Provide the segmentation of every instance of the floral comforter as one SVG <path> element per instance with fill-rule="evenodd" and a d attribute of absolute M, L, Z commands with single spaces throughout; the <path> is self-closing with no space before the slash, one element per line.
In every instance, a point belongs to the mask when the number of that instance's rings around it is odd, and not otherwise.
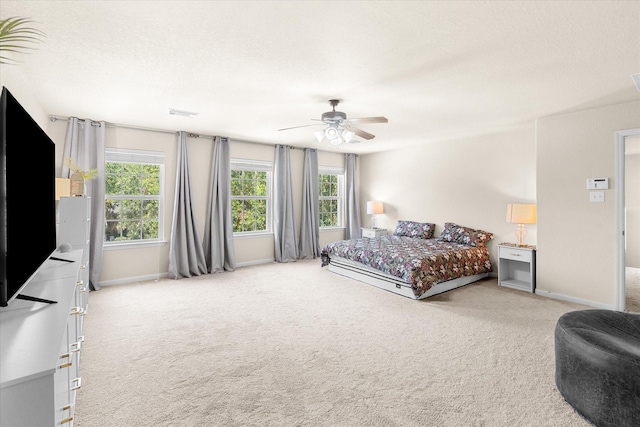
<path fill-rule="evenodd" d="M 369 238 L 362 238 L 332 242 L 324 247 L 321 252 L 321 263 L 323 267 L 329 264 L 331 256 L 337 256 L 360 263 L 398 278 L 411 285 L 415 296 L 419 297 L 436 284 L 465 276 L 491 272 L 492 268 L 489 252 L 486 247 L 476 247 L 433 239 L 423 239 L 392 235 Z"/>

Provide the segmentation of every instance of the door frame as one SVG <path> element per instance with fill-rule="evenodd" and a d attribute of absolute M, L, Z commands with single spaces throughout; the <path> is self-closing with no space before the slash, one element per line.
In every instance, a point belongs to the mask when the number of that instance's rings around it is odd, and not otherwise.
<path fill-rule="evenodd" d="M 616 170 L 615 171 L 615 204 L 616 226 L 616 310 L 621 311 L 626 311 L 625 244 L 625 137 L 640 135 L 640 128 L 615 131 Z"/>

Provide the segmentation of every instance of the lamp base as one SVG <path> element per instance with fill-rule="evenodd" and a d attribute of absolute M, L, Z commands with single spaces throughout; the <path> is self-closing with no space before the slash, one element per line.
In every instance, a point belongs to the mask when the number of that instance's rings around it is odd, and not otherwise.
<path fill-rule="evenodd" d="M 518 224 L 515 233 L 517 241 L 517 246 L 522 246 L 524 245 L 524 241 L 526 237 L 527 233 L 527 231 L 523 224 Z"/>

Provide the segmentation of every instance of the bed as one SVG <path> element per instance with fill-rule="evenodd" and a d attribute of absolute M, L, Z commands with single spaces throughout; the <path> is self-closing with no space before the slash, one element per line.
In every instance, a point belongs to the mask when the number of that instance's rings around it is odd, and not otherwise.
<path fill-rule="evenodd" d="M 435 224 L 410 221 L 399 221 L 395 231 L 391 235 L 335 241 L 325 246 L 321 251 L 321 265 L 331 271 L 413 299 L 422 299 L 463 286 L 487 277 L 492 270 L 489 252 L 485 244 L 494 236 L 490 233 L 446 222 L 439 238 L 433 238 Z"/>

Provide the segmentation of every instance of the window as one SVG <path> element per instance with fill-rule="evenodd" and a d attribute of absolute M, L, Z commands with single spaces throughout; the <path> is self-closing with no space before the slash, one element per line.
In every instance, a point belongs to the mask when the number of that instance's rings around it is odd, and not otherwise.
<path fill-rule="evenodd" d="M 344 177 L 344 173 L 342 169 L 324 168 L 319 168 L 319 224 L 320 228 L 338 227 L 343 227 L 343 209 L 344 187 L 343 183 Z"/>
<path fill-rule="evenodd" d="M 231 208 L 233 229 L 233 233 L 258 233 L 271 231 L 271 173 L 272 167 L 270 162 L 231 160 Z"/>
<path fill-rule="evenodd" d="M 112 245 L 126 243 L 158 242 L 163 240 L 162 214 L 163 210 L 163 191 L 164 153 L 122 149 L 106 148 L 105 156 L 105 245 Z"/>

